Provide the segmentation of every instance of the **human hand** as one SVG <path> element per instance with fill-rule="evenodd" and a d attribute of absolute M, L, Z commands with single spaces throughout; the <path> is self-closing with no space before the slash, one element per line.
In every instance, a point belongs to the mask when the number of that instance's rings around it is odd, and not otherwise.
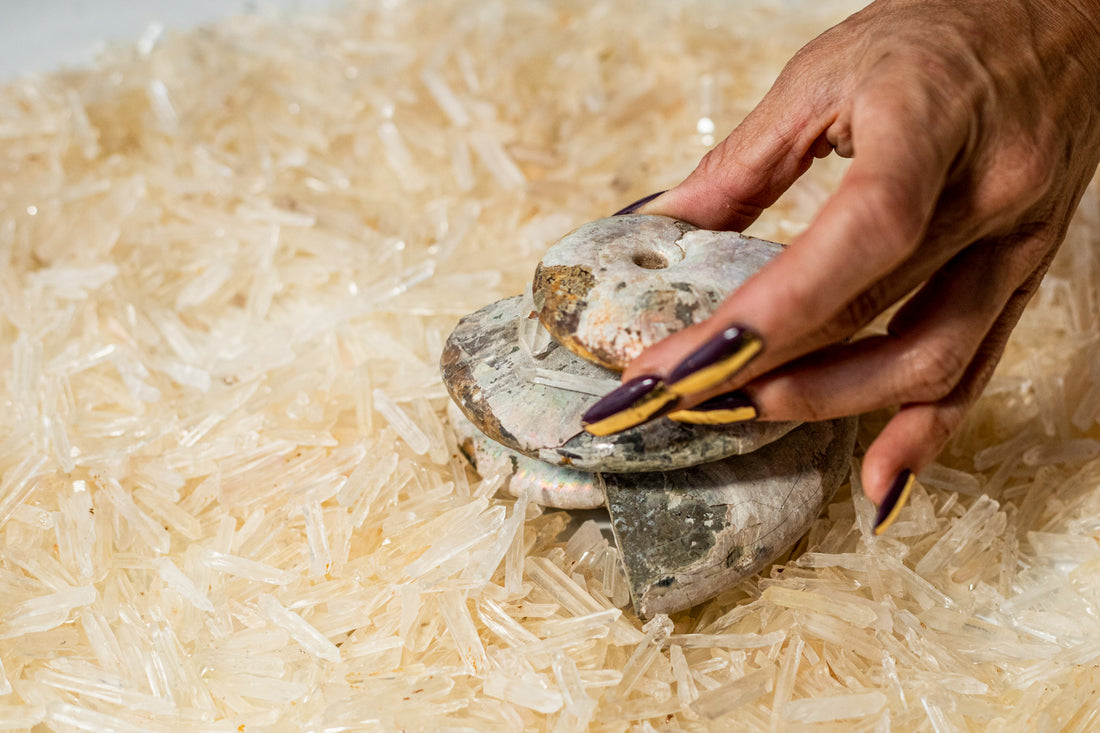
<path fill-rule="evenodd" d="M 786 251 L 726 300 L 711 318 L 662 341 L 636 358 L 623 375 L 625 385 L 593 408 L 600 415 L 671 390 L 675 402 L 631 412 L 649 419 L 725 394 L 730 417 L 754 413 L 766 420 L 822 420 L 896 405 L 900 408 L 867 450 L 862 469 L 864 491 L 880 508 L 876 531 L 886 528 L 904 501 L 913 475 L 935 459 L 991 376 L 1011 331 L 1062 241 L 1070 218 L 1100 159 L 1100 3 L 1095 0 L 994 0 L 982 3 L 953 0 L 879 0 L 808 44 L 790 61 L 766 97 L 728 138 L 707 154 L 687 180 L 636 211 L 675 217 L 705 228 L 743 230 L 818 158 L 834 151 L 853 160 L 837 191 Z M 915 293 L 890 319 L 887 335 L 845 340 L 915 288 Z"/>

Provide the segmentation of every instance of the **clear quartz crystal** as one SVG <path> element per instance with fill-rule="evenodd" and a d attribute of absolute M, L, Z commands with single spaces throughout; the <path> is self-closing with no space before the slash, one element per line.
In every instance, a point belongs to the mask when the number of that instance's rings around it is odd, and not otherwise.
<path fill-rule="evenodd" d="M 305 650 L 311 654 L 331 662 L 340 661 L 340 653 L 338 648 L 314 627 L 297 614 L 287 609 L 272 596 L 268 594 L 262 594 L 259 598 L 258 603 L 261 610 L 271 621 L 284 630 L 293 638 L 300 643 Z"/>
<path fill-rule="evenodd" d="M 616 380 L 587 377 L 550 370 L 542 368 L 524 369 L 521 377 L 525 380 L 552 388 L 596 396 L 603 396 L 620 385 Z"/>
<path fill-rule="evenodd" d="M 207 549 L 201 553 L 201 562 L 210 569 L 273 585 L 282 585 L 292 582 L 296 576 L 289 572 L 264 563 Z"/>
<path fill-rule="evenodd" d="M 733 681 L 702 693 L 692 704 L 692 710 L 705 719 L 714 720 L 727 715 L 741 707 L 754 701 L 772 689 L 772 670 L 762 669 L 745 675 Z"/>
<path fill-rule="evenodd" d="M 796 700 L 786 703 L 783 707 L 783 717 L 791 722 L 812 723 L 854 719 L 871 716 L 881 711 L 887 701 L 885 695 L 877 691 L 871 692 Z"/>
<path fill-rule="evenodd" d="M 47 706 L 45 718 L 47 722 L 55 726 L 65 726 L 72 729 L 91 731 L 109 731 L 113 733 L 140 733 L 149 729 L 143 725 L 132 723 L 121 717 L 62 702 L 55 702 Z"/>
<path fill-rule="evenodd" d="M 625 698 L 630 695 L 634 688 L 658 655 L 662 646 L 668 639 L 673 629 L 673 624 L 666 614 L 658 614 L 643 627 L 644 636 L 622 669 L 623 678 L 615 692 L 618 697 Z"/>
<path fill-rule="evenodd" d="M 176 591 L 190 603 L 200 610 L 211 612 L 215 610 L 208 597 L 168 558 L 160 558 L 157 562 L 157 571 L 162 580 Z"/>
<path fill-rule="evenodd" d="M 431 441 L 420 426 L 415 423 L 408 414 L 381 389 L 375 388 L 372 394 L 374 406 L 380 413 L 416 454 L 421 455 L 428 452 L 431 446 Z"/>
<path fill-rule="evenodd" d="M 961 519 L 950 528 L 928 551 L 915 566 L 916 573 L 922 575 L 939 570 L 950 557 L 964 548 L 966 544 L 972 541 L 984 524 L 990 521 L 999 510 L 998 503 L 987 496 L 982 495 Z"/>
<path fill-rule="evenodd" d="M 444 416 L 439 357 L 456 319 L 529 286 L 534 262 L 560 235 L 645 193 L 644 180 L 672 179 L 767 91 L 776 70 L 808 39 L 858 9 L 857 3 L 708 4 L 704 12 L 611 2 L 564 10 L 536 1 L 447 0 L 228 17 L 194 32 L 152 27 L 138 42 L 107 46 L 93 67 L 21 76 L 0 88 L 0 385 L 0 588 L 3 592 L 0 728 L 64 730 L 619 730 L 770 729 L 1089 730 L 1094 719 L 1100 517 L 1100 185 L 1085 189 L 1059 254 L 1010 339 L 996 374 L 936 463 L 923 468 L 906 508 L 886 536 L 873 536 L 874 506 L 862 495 L 860 461 L 794 556 L 675 617 L 676 631 L 644 627 L 631 608 L 622 557 L 594 523 L 500 495 L 508 471 L 479 476 L 462 461 Z M 844 165 L 822 159 L 753 225 L 753 233 L 783 242 L 797 236 L 842 178 Z M 528 304 L 516 343 L 536 360 L 526 379 L 543 389 L 605 395 L 616 380 L 579 380 L 541 368 L 552 342 Z"/>

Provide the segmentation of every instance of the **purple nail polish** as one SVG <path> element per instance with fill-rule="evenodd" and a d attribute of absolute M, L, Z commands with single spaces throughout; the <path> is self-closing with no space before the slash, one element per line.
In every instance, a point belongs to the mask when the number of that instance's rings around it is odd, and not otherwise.
<path fill-rule="evenodd" d="M 762 350 L 763 344 L 761 337 L 750 329 L 740 326 L 730 326 L 699 347 L 672 370 L 665 382 L 675 391 L 682 395 L 699 392 L 720 384 L 738 372 Z"/>
<path fill-rule="evenodd" d="M 666 191 L 660 191 L 646 196 L 632 203 L 617 212 L 612 216 L 619 216 L 633 213 L 647 203 L 653 200 L 664 193 Z"/>
<path fill-rule="evenodd" d="M 906 502 L 911 491 L 916 476 L 908 469 L 903 469 L 894 480 L 887 494 L 878 508 L 875 520 L 874 531 L 876 535 L 882 534 L 893 522 Z"/>
<path fill-rule="evenodd" d="M 633 406 L 641 399 L 662 385 L 659 377 L 648 375 L 643 375 L 630 380 L 603 397 L 589 408 L 582 417 L 582 423 L 589 424 L 600 422 Z"/>
<path fill-rule="evenodd" d="M 748 409 L 757 412 L 755 405 L 745 392 L 738 390 L 715 396 L 686 410 L 703 412 L 716 411 L 732 411 Z"/>

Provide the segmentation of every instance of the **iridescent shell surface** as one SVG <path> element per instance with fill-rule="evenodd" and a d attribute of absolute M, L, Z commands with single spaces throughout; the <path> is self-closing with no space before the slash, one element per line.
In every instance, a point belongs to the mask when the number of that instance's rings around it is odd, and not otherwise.
<path fill-rule="evenodd" d="M 605 384 L 608 392 L 617 384 L 618 374 L 583 360 L 554 342 L 539 354 L 532 355 L 518 343 L 520 325 L 529 316 L 519 295 L 490 305 L 462 319 L 446 342 L 441 361 L 444 383 L 463 413 L 486 435 L 517 452 L 542 461 L 586 471 L 636 472 L 679 469 L 752 451 L 791 431 L 795 423 L 750 422 L 718 426 L 682 424 L 664 418 L 606 437 L 594 436 L 582 430 L 581 416 L 600 396 L 535 383 L 532 378 L 536 369 L 569 374 Z"/>
<path fill-rule="evenodd" d="M 516 498 L 525 492 L 535 504 L 560 509 L 592 509 L 605 505 L 604 494 L 595 474 L 550 464 L 522 455 L 490 439 L 468 420 L 452 401 L 448 406 L 447 413 L 450 423 L 455 431 L 458 443 L 477 471 L 484 477 L 500 472 L 505 472 L 507 489 Z"/>

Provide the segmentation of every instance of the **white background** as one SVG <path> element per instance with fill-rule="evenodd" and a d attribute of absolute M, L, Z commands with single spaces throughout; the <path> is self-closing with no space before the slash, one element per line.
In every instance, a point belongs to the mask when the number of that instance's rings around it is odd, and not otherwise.
<path fill-rule="evenodd" d="M 84 65 L 94 58 L 96 47 L 105 40 L 135 42 L 153 21 L 160 21 L 168 28 L 187 28 L 209 22 L 223 16 L 248 12 L 324 6 L 325 0 L 9 0 L 0 0 L 0 82 L 27 72 L 46 72 L 63 65 Z"/>

